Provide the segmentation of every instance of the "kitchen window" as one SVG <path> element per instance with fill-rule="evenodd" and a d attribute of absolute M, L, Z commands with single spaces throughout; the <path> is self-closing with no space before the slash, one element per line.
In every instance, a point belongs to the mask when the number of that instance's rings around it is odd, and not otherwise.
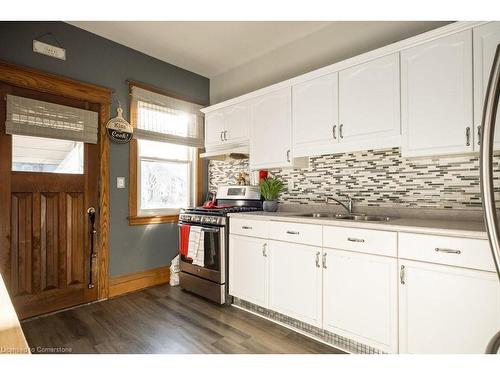
<path fill-rule="evenodd" d="M 200 192 L 198 188 L 200 169 L 198 149 L 203 147 L 203 118 L 200 110 L 202 106 L 191 102 L 151 90 L 131 84 L 131 96 L 130 115 L 131 123 L 134 127 L 134 138 L 130 144 L 130 178 L 129 225 L 172 222 L 178 221 L 179 209 L 195 205 Z"/>

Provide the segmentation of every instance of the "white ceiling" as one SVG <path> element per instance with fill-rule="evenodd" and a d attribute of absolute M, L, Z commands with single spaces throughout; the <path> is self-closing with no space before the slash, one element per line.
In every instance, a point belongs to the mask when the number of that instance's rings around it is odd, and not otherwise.
<path fill-rule="evenodd" d="M 319 30 L 333 22 L 301 21 L 293 21 L 271 22 L 257 21 L 251 22 L 185 21 L 75 21 L 68 23 L 121 44 L 129 47 L 161 60 L 210 78 L 218 75 Z"/>

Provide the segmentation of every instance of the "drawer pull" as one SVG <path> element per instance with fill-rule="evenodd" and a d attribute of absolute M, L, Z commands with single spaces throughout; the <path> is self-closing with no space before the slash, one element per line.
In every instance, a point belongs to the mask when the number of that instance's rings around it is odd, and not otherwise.
<path fill-rule="evenodd" d="M 241 228 L 247 230 L 249 230 L 254 229 L 250 226 L 242 226 Z"/>
<path fill-rule="evenodd" d="M 458 250 L 443 248 L 435 248 L 435 251 L 438 252 L 446 253 L 451 254 L 456 254 L 458 255 L 462 253 L 460 252 L 462 251 Z"/>
<path fill-rule="evenodd" d="M 300 233 L 301 232 L 288 230 L 285 232 L 288 234 L 295 235 L 299 235 Z"/>
<path fill-rule="evenodd" d="M 362 243 L 366 241 L 363 239 L 348 237 L 347 240 L 351 242 L 355 242 Z"/>

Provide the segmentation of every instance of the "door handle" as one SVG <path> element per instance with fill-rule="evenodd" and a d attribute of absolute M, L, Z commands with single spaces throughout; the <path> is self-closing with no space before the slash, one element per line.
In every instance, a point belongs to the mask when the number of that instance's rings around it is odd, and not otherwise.
<path fill-rule="evenodd" d="M 317 252 L 316 255 L 316 267 L 319 268 L 320 268 L 320 262 L 319 258 L 320 256 L 320 252 Z"/>
<path fill-rule="evenodd" d="M 287 154 L 286 159 L 287 157 L 287 162 L 290 162 L 290 150 L 287 150 Z"/>
<path fill-rule="evenodd" d="M 264 243 L 262 247 L 262 255 L 265 257 L 267 257 L 267 243 Z"/>
<path fill-rule="evenodd" d="M 333 136 L 334 137 L 332 138 L 336 140 L 337 138 L 336 132 L 337 126 L 338 125 L 334 125 L 332 129 Z"/>
<path fill-rule="evenodd" d="M 479 145 L 481 145 L 481 139 L 482 135 L 481 126 L 478 126 L 477 129 L 478 142 L 476 143 Z"/>
<path fill-rule="evenodd" d="M 470 146 L 471 142 L 470 141 L 470 137 L 471 133 L 470 131 L 470 127 L 466 127 L 466 146 Z"/>
<path fill-rule="evenodd" d="M 451 254 L 457 254 L 457 255 L 461 254 L 461 251 L 459 250 L 443 248 L 435 248 L 435 251 L 438 252 L 446 253 Z"/>
<path fill-rule="evenodd" d="M 224 141 L 223 136 L 223 131 L 221 131 L 220 134 L 220 140 L 223 141 Z"/>
<path fill-rule="evenodd" d="M 224 136 L 224 141 L 227 141 L 227 130 L 223 132 Z"/>
<path fill-rule="evenodd" d="M 87 211 L 88 216 L 90 224 L 90 247 L 89 270 L 89 279 L 88 288 L 91 289 L 95 287 L 93 280 L 93 266 L 94 260 L 97 256 L 97 252 L 95 252 L 95 247 L 97 240 L 97 232 L 95 228 L 95 219 L 96 211 L 94 207 L 89 207 Z"/>
<path fill-rule="evenodd" d="M 328 253 L 324 252 L 322 258 L 322 265 L 324 269 L 327 269 L 327 262 L 326 260 L 327 254 Z"/>
<path fill-rule="evenodd" d="M 365 243 L 364 242 L 366 241 L 363 239 L 348 237 L 347 240 L 351 242 Z"/>
<path fill-rule="evenodd" d="M 400 270 L 400 282 L 403 286 L 405 283 L 405 266 L 403 265 L 401 265 Z"/>
<path fill-rule="evenodd" d="M 343 138 L 343 124 L 340 124 L 339 129 L 339 136 L 342 140 Z"/>

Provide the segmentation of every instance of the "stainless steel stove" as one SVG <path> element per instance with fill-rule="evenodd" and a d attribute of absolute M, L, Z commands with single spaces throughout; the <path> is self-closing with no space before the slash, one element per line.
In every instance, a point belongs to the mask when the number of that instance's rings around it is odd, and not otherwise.
<path fill-rule="evenodd" d="M 193 264 L 193 260 L 181 251 L 179 280 L 182 288 L 221 304 L 230 303 L 228 293 L 228 260 L 229 222 L 228 213 L 253 211 L 262 210 L 259 188 L 255 186 L 220 186 L 217 191 L 216 196 L 202 207 L 190 208 L 181 211 L 179 218 L 179 243 L 181 248 L 183 232 L 187 227 L 200 227 L 204 245 L 203 265 Z"/>

